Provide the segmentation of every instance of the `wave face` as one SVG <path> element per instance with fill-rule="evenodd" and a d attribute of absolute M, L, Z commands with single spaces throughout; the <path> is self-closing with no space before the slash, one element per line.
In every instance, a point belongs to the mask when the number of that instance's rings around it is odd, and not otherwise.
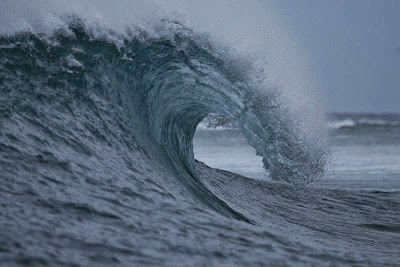
<path fill-rule="evenodd" d="M 312 212 L 311 218 L 305 218 L 307 227 L 292 223 L 298 213 L 295 203 L 311 206 L 308 193 L 291 186 L 258 183 L 243 177 L 210 169 L 194 160 L 193 138 L 197 125 L 211 113 L 229 117 L 263 159 L 264 165 L 272 179 L 297 184 L 305 184 L 317 179 L 323 174 L 326 158 L 326 150 L 323 144 L 304 134 L 302 127 L 282 101 L 276 91 L 260 91 L 253 79 L 254 67 L 248 59 L 226 53 L 209 38 L 173 20 L 163 20 L 155 25 L 151 32 L 131 26 L 124 37 L 110 30 L 99 29 L 73 16 L 66 26 L 49 34 L 25 32 L 0 36 L 0 125 L 1 203 L 5 216 L 2 220 L 0 250 L 2 263 L 39 264 L 79 264 L 88 265 L 98 262 L 113 264 L 187 264 L 194 259 L 210 264 L 257 264 L 257 258 L 272 264 L 287 263 L 322 262 L 326 255 L 340 263 L 352 263 L 364 260 L 356 250 L 354 257 L 341 255 L 350 247 L 359 246 L 359 241 L 348 241 L 338 253 L 319 243 L 326 238 L 336 241 L 329 233 L 336 228 L 351 233 L 336 222 L 331 226 L 323 220 L 329 200 L 315 196 L 320 209 Z M 377 243 L 376 262 L 390 262 L 384 255 L 397 252 L 393 249 L 386 251 L 389 238 Z M 370 228 L 381 230 L 381 224 L 358 226 L 363 231 Z M 384 230 L 398 234 L 398 227 L 383 225 Z M 295 232 L 303 232 L 308 238 L 304 244 L 299 244 L 302 237 Z M 240 255 L 244 250 L 254 256 L 241 260 Z M 281 192 L 269 204 L 267 196 L 273 196 L 277 191 Z M 316 219 L 321 232 L 310 227 Z M 377 235 L 372 229 L 368 240 L 375 240 Z M 398 205 L 377 200 L 376 205 Z M 224 240 L 229 243 L 227 250 L 220 246 Z M 328 192 L 335 198 L 344 193 Z M 301 257 L 303 250 L 311 253 Z M 355 223 L 362 215 L 352 218 Z M 355 204 L 349 200 L 345 207 Z"/>
<path fill-rule="evenodd" d="M 119 46 L 101 39 L 94 39 L 82 23 L 72 23 L 68 34 L 57 33 L 48 41 L 36 35 L 24 34 L 1 39 L 4 100 L 8 102 L 15 95 L 31 94 L 32 86 L 38 90 L 37 95 L 32 95 L 32 104 L 36 103 L 42 94 L 51 103 L 65 101 L 66 98 L 85 103 L 90 100 L 75 100 L 77 96 L 90 99 L 93 94 L 116 108 L 120 108 L 128 117 L 135 117 L 148 124 L 139 127 L 146 132 L 165 150 L 178 172 L 180 181 L 202 198 L 209 198 L 197 175 L 193 153 L 193 138 L 196 127 L 209 113 L 216 113 L 231 117 L 247 137 L 249 142 L 263 158 L 264 165 L 274 179 L 301 183 L 313 180 L 323 172 L 324 163 L 321 151 L 316 150 L 306 144 L 296 133 L 296 127 L 284 110 L 277 106 L 273 106 L 274 96 L 262 96 L 246 83 L 246 73 L 240 73 L 241 67 L 239 62 L 232 62 L 232 67 L 219 55 L 214 52 L 207 40 L 196 40 L 196 36 L 189 30 L 174 22 L 167 22 L 167 29 L 175 33 L 170 39 L 162 38 L 155 39 L 147 37 L 145 32 L 131 40 L 124 40 L 123 45 Z M 21 77 L 29 78 L 29 83 L 22 82 Z"/>

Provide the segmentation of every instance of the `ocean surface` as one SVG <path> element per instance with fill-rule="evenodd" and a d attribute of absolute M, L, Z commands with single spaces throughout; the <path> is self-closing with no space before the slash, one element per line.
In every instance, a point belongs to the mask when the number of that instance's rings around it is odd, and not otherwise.
<path fill-rule="evenodd" d="M 369 190 L 400 191 L 400 115 L 392 114 L 367 114 L 333 113 L 329 116 L 327 123 L 330 130 L 331 149 L 326 174 L 313 186 L 350 190 Z M 197 159 L 212 167 L 226 170 L 260 180 L 271 181 L 271 178 L 263 167 L 262 157 L 256 155 L 256 151 L 249 145 L 239 129 L 235 129 L 230 123 L 227 127 L 209 127 L 205 121 L 199 125 L 194 138 L 194 152 Z"/>
<path fill-rule="evenodd" d="M 263 61 L 264 54 L 244 49 L 248 44 L 235 45 L 217 40 L 227 29 L 196 27 L 184 20 L 179 12 L 162 16 L 138 2 L 132 11 L 149 19 L 133 22 L 121 30 L 108 20 L 107 14 L 116 19 L 132 14 L 94 13 L 89 4 L 79 13 L 59 16 L 65 9 L 52 2 L 46 6 L 23 9 L 19 15 L 25 19 L 9 16 L 20 7 L 6 0 L 0 34 L 0 266 L 7 266 L 276 266 L 397 266 L 400 258 L 400 119 L 399 115 L 343 114 L 323 115 L 318 106 L 314 107 L 308 83 L 282 81 L 278 84 L 271 76 L 285 77 L 271 67 L 285 57 L 273 57 L 268 63 Z M 7 16 L 16 20 L 5 24 Z M 208 22 L 201 15 L 199 21 Z M 290 50 L 282 50 L 287 57 Z"/>

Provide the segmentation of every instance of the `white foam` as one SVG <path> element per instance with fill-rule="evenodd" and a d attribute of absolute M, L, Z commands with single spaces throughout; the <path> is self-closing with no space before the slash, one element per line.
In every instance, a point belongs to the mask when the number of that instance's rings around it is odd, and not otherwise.
<path fill-rule="evenodd" d="M 346 120 L 337 121 L 333 121 L 328 124 L 330 128 L 339 129 L 339 128 L 348 127 L 352 127 L 356 125 L 355 121 L 351 119 L 344 119 Z"/>

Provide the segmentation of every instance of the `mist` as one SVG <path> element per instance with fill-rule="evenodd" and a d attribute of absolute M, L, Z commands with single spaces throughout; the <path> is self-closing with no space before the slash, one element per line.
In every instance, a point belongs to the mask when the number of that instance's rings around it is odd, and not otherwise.
<path fill-rule="evenodd" d="M 399 24 L 400 2 L 395 0 L 379 1 L 363 1 L 359 0 L 351 1 L 318 1 L 314 0 L 304 1 L 273 1 L 276 13 L 285 24 L 304 50 L 312 64 L 318 86 L 323 94 L 326 101 L 327 111 L 364 112 L 375 112 L 379 113 L 388 112 L 400 112 L 400 43 Z"/>

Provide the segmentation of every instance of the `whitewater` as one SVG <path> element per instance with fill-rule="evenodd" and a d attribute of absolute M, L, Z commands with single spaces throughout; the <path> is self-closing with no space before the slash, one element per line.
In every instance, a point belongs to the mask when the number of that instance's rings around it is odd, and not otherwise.
<path fill-rule="evenodd" d="M 165 265 L 169 266 L 216 265 L 396 265 L 400 255 L 400 192 L 384 190 L 350 190 L 317 186 L 325 177 L 331 154 L 330 131 L 319 94 L 305 56 L 290 35 L 290 31 L 273 14 L 270 2 L 249 1 L 245 4 L 239 1 L 118 1 L 112 4 L 104 1 L 3 1 L 0 12 L 0 265 L 75 265 L 79 266 L 106 265 Z M 259 180 L 222 170 L 214 169 L 195 159 L 193 139 L 200 123 L 216 114 L 228 120 L 261 159 L 262 167 L 269 180 Z M 359 118 L 347 118 L 330 127 L 341 128 L 378 122 Z M 396 134 L 398 125 L 389 125 Z"/>

